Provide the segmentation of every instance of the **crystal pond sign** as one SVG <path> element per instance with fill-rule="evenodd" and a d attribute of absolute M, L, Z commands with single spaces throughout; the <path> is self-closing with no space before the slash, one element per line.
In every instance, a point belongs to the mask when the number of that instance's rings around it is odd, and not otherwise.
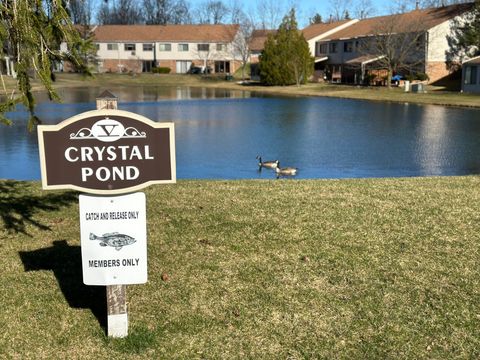
<path fill-rule="evenodd" d="M 174 123 L 157 123 L 137 114 L 117 110 L 117 98 L 105 91 L 97 101 L 97 110 L 79 114 L 56 125 L 38 126 L 38 135 L 42 182 L 44 190 L 71 189 L 97 195 L 79 195 L 79 201 L 83 280 L 86 285 L 106 285 L 107 300 L 107 331 L 109 336 L 124 337 L 128 335 L 128 318 L 126 300 L 126 285 L 147 283 L 147 257 L 146 198 L 144 193 L 132 192 L 153 184 L 176 183 Z"/>
<path fill-rule="evenodd" d="M 119 110 L 97 110 L 79 114 L 56 125 L 38 126 L 38 134 L 43 189 L 72 189 L 95 194 L 116 194 L 134 191 L 152 184 L 176 182 L 174 131 L 173 123 L 157 123 L 137 114 Z"/>

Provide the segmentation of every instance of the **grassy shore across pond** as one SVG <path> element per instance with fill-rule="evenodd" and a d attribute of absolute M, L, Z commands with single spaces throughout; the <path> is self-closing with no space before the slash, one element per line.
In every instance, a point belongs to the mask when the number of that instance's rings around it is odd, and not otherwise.
<path fill-rule="evenodd" d="M 233 81 L 226 81 L 224 76 L 179 75 L 171 74 L 140 74 L 136 75 L 120 74 L 98 74 L 91 78 L 86 78 L 77 74 L 57 74 L 57 79 L 55 83 L 55 88 L 64 88 L 94 86 L 106 89 L 110 87 L 129 86 L 182 86 L 205 87 L 250 91 L 262 93 L 289 96 L 319 96 L 370 100 L 377 101 L 423 104 L 431 104 L 449 106 L 474 107 L 480 108 L 480 94 L 466 94 L 455 91 L 446 91 L 444 87 L 427 86 L 427 93 L 405 93 L 403 88 L 396 88 L 388 89 L 384 87 L 359 87 L 348 85 L 341 85 L 310 83 L 300 87 L 294 86 L 264 86 L 254 83 L 247 85 L 243 85 Z M 12 90 L 14 86 L 14 80 L 6 77 L 8 91 Z M 33 81 L 35 91 L 42 89 L 37 81 Z"/>
<path fill-rule="evenodd" d="M 145 190 L 147 198 L 149 280 L 147 284 L 127 287 L 131 335 L 124 339 L 109 340 L 104 336 L 105 308 L 104 287 L 82 286 L 79 239 L 78 196 L 76 192 L 42 191 L 38 182 L 0 181 L 0 295 L 1 313 L 0 358 L 37 359 L 247 359 L 398 359 L 480 358 L 480 176 L 452 177 L 385 179 L 317 180 L 180 181 L 176 184 L 151 187 Z"/>

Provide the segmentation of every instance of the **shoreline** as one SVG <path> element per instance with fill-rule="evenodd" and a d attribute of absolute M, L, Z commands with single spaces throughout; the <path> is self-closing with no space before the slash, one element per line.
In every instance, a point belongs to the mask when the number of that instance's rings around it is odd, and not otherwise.
<path fill-rule="evenodd" d="M 269 87 L 255 84 L 243 85 L 233 81 L 227 81 L 220 77 L 211 76 L 207 77 L 194 75 L 156 74 L 138 74 L 134 75 L 122 74 L 96 74 L 90 79 L 78 74 L 59 73 L 53 87 L 57 90 L 71 88 L 95 86 L 107 89 L 114 86 L 180 86 L 213 88 L 229 90 L 255 92 L 261 94 L 266 94 L 282 96 L 321 97 L 329 97 L 346 99 L 378 101 L 385 102 L 443 106 L 480 109 L 480 95 L 448 91 L 441 87 L 435 87 L 428 84 L 426 93 L 405 93 L 402 88 L 368 87 L 362 87 L 347 85 L 309 83 L 300 87 L 294 86 L 273 86 Z M 35 93 L 44 91 L 40 83 L 34 79 L 32 89 Z M 12 91 L 15 85 L 13 79 L 7 78 L 7 90 Z"/>

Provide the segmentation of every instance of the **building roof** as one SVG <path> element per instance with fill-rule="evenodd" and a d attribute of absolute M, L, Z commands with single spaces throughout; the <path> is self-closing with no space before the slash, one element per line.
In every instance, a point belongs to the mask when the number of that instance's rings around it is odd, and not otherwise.
<path fill-rule="evenodd" d="M 345 24 L 353 20 L 342 20 L 340 21 L 326 23 L 314 24 L 310 25 L 302 30 L 301 31 L 307 41 L 323 34 Z M 251 51 L 260 51 L 264 49 L 264 44 L 270 34 L 275 34 L 278 30 L 254 30 L 252 34 L 252 38 L 249 44 Z"/>
<path fill-rule="evenodd" d="M 466 12 L 472 10 L 474 3 L 467 3 L 435 8 L 422 9 L 416 10 L 406 13 L 383 16 L 375 17 L 361 20 L 354 24 L 344 29 L 334 33 L 325 40 L 336 40 L 365 37 L 383 33 L 397 33 L 408 32 L 425 31 Z"/>
<path fill-rule="evenodd" d="M 463 62 L 463 64 L 480 64 L 480 56 L 477 56 Z"/>
<path fill-rule="evenodd" d="M 313 38 L 325 33 L 349 22 L 351 22 L 351 20 L 343 20 L 339 21 L 326 23 L 313 24 L 308 26 L 302 30 L 302 32 L 304 36 L 307 41 Z"/>
<path fill-rule="evenodd" d="M 152 42 L 159 41 L 182 42 L 232 42 L 239 29 L 239 25 L 203 25 L 104 25 L 98 26 L 92 29 L 94 34 L 94 41 L 101 42 Z"/>
<path fill-rule="evenodd" d="M 276 30 L 254 30 L 252 33 L 251 39 L 249 43 L 249 47 L 251 51 L 255 52 L 256 51 L 260 51 L 264 49 L 264 44 L 270 34 L 274 34 L 278 31 Z"/>

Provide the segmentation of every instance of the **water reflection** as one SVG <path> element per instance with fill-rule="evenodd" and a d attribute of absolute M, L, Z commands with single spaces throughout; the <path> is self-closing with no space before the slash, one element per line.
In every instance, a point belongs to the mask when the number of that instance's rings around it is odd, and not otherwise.
<path fill-rule="evenodd" d="M 480 173 L 480 137 L 479 110 L 323 98 L 294 98 L 260 97 L 248 92 L 200 88 L 172 87 L 111 88 L 120 100 L 119 108 L 141 114 L 157 121 L 174 121 L 176 128 L 177 174 L 178 178 L 275 178 L 273 172 L 264 170 L 258 173 L 255 156 L 259 154 L 266 159 L 280 159 L 282 166 L 294 166 L 300 168 L 298 178 L 327 178 L 413 176 L 468 174 Z M 37 136 L 25 132 L 26 113 L 20 110 L 10 115 L 15 118 L 15 126 L 8 128 L 0 127 L 0 178 L 39 179 Z M 81 112 L 94 109 L 96 96 L 103 90 L 98 88 L 64 90 L 64 104 L 40 103 L 37 114 L 47 123 L 56 123 Z"/>

